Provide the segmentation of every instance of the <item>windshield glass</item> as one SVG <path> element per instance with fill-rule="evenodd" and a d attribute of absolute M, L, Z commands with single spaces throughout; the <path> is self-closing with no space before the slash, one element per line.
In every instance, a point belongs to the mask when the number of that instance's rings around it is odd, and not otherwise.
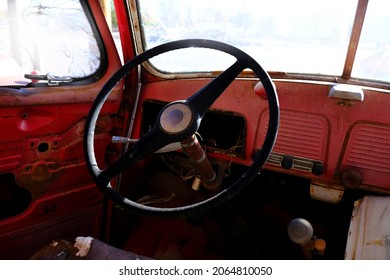
<path fill-rule="evenodd" d="M 238 47 L 256 59 L 267 71 L 274 72 L 312 74 L 342 76 L 350 43 L 358 0 L 335 0 L 323 1 L 301 0 L 293 1 L 277 0 L 273 1 L 263 0 L 243 0 L 238 2 L 234 0 L 186 0 L 152 0 L 138 2 L 140 10 L 140 19 L 143 29 L 144 48 L 149 49 L 158 44 L 179 39 L 201 38 L 218 40 Z M 390 23 L 390 10 L 385 8 L 386 1 L 374 0 L 368 4 L 374 6 L 367 14 L 366 24 L 363 28 L 361 50 L 358 50 L 356 65 L 353 69 L 353 75 L 358 78 L 366 78 L 390 81 L 390 77 L 382 69 L 389 56 L 390 37 L 385 30 Z M 190 58 L 199 56 L 194 49 L 187 49 L 179 55 L 171 54 L 168 59 L 156 57 L 150 61 L 158 70 L 169 72 L 185 72 L 204 71 L 199 65 L 199 60 L 195 59 L 191 62 Z M 221 70 L 221 62 L 226 59 L 211 54 L 206 61 L 212 59 L 214 67 L 210 71 Z M 382 62 L 375 72 L 366 62 L 368 61 L 373 64 L 379 60 Z"/>
<path fill-rule="evenodd" d="M 64 77 L 70 77 L 76 79 L 82 79 L 95 73 L 100 65 L 100 50 L 84 11 L 78 0 L 58 1 L 40 0 L 24 1 L 17 0 L 13 1 L 0 1 L 0 85 L 15 85 L 24 84 L 32 81 L 24 79 L 24 74 L 49 74 Z"/>

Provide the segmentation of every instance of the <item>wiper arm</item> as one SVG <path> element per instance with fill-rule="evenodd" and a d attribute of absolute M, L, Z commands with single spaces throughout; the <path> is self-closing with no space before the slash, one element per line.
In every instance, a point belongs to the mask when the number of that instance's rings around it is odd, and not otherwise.
<path fill-rule="evenodd" d="M 65 82 L 72 82 L 73 80 L 73 78 L 68 76 L 57 76 L 50 73 L 48 73 L 44 75 L 32 74 L 25 74 L 24 77 L 28 79 L 35 80 L 43 80 L 48 81 L 48 85 L 51 86 L 58 86 L 60 83 Z"/>

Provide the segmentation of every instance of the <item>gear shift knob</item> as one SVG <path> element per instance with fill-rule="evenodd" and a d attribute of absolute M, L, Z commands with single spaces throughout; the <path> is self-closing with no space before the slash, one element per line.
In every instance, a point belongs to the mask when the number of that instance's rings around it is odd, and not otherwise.
<path fill-rule="evenodd" d="M 306 220 L 302 218 L 297 218 L 290 221 L 290 222 L 288 226 L 287 231 L 289 238 L 294 242 L 300 244 L 304 244 L 312 240 L 313 234 L 313 228 L 311 224 Z"/>

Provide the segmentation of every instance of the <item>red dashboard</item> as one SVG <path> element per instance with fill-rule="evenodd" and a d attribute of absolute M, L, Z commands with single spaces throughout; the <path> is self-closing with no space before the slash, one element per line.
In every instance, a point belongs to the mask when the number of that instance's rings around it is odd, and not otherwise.
<path fill-rule="evenodd" d="M 390 186 L 390 126 L 388 114 L 388 93 L 370 89 L 364 89 L 364 100 L 352 100 L 328 96 L 333 84 L 282 80 L 275 81 L 279 97 L 281 111 L 280 128 L 274 149 L 266 165 L 267 169 L 308 178 L 328 187 L 342 187 L 353 188 L 361 182 L 361 188 L 375 191 L 388 193 Z M 242 156 L 238 156 L 224 149 L 213 154 L 214 157 L 232 158 L 235 163 L 250 164 L 252 155 L 262 144 L 268 124 L 267 101 L 256 95 L 253 90 L 255 82 L 251 80 L 240 80 L 234 82 L 212 107 L 212 112 L 244 118 L 245 123 L 244 152 Z M 153 82 L 145 84 L 142 89 L 140 102 L 161 102 L 165 103 L 186 98 L 198 90 L 203 84 L 196 80 L 181 80 Z M 228 133 L 232 127 L 229 123 L 229 119 L 221 117 L 218 126 Z M 139 137 L 142 124 L 141 117 L 136 120 L 133 137 Z M 143 112 L 137 116 L 144 116 L 148 113 L 147 107 L 140 107 Z M 231 137 L 239 139 L 238 133 L 233 130 Z"/>

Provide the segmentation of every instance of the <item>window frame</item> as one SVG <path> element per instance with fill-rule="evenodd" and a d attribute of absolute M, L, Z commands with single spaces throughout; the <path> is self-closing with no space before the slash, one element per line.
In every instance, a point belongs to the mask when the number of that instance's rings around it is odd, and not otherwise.
<path fill-rule="evenodd" d="M 99 66 L 96 71 L 91 74 L 81 77 L 71 77 L 73 81 L 60 82 L 55 84 L 55 86 L 69 86 L 86 85 L 94 83 L 101 79 L 104 75 L 108 68 L 108 58 L 106 48 L 102 37 L 99 31 L 95 17 L 91 10 L 88 1 L 84 0 L 79 0 L 80 5 L 90 26 L 92 34 L 91 34 L 94 38 L 100 55 L 99 62 Z M 26 78 L 26 84 L 12 84 L 14 83 L 0 85 L 0 88 L 13 88 L 17 89 L 27 87 L 42 87 L 53 86 L 53 84 L 49 84 L 47 80 L 30 81 Z M 42 73 L 44 75 L 48 73 Z M 50 74 L 56 74 L 55 72 Z M 29 73 L 23 73 L 26 74 L 31 74 Z"/>

